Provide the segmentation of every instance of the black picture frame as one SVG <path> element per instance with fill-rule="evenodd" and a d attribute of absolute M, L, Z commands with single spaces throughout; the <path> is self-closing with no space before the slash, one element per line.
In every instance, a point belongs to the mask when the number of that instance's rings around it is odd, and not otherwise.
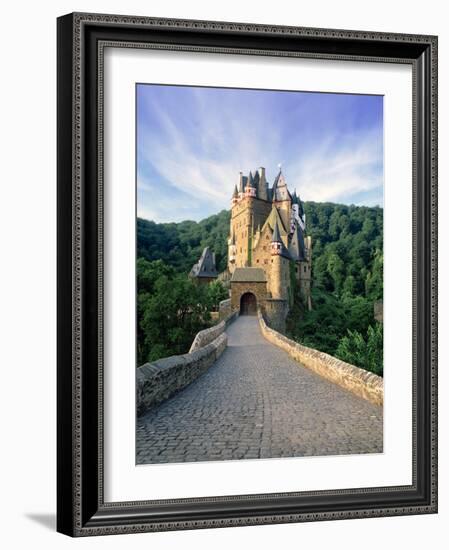
<path fill-rule="evenodd" d="M 431 36 L 307 28 L 95 14 L 75 13 L 58 18 L 57 80 L 58 84 L 58 162 L 57 167 L 58 207 L 58 281 L 57 288 L 58 310 L 58 394 L 57 531 L 72 536 L 80 536 L 277 523 L 429 513 L 437 512 L 437 37 Z M 133 502 L 105 503 L 103 498 L 102 321 L 103 304 L 102 283 L 102 130 L 101 110 L 102 92 L 102 44 L 112 42 L 126 46 L 156 44 L 168 49 L 221 51 L 226 55 L 249 53 L 253 55 L 292 55 L 315 58 L 403 63 L 412 64 L 413 73 L 413 247 L 413 482 L 411 486 L 222 497 L 184 498 L 173 500 Z"/>

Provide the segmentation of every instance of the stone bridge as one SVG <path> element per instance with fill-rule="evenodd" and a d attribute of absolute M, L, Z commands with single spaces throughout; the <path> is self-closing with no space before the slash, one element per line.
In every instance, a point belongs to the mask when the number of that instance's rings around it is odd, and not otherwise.
<path fill-rule="evenodd" d="M 152 408 L 137 419 L 137 441 L 136 445 L 137 463 L 158 463 L 333 455 L 340 454 L 380 453 L 383 449 L 382 407 L 360 397 L 304 367 L 284 351 L 263 337 L 257 316 L 240 316 L 226 328 L 228 346 L 210 368 L 185 388 L 164 402 Z"/>

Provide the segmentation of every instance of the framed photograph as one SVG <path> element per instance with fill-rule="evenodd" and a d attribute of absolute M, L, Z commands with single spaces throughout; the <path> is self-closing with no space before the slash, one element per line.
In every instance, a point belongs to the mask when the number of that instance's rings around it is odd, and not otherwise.
<path fill-rule="evenodd" d="M 437 37 L 430 36 L 78 13 L 58 18 L 58 532 L 79 536 L 429 513 L 437 512 Z"/>

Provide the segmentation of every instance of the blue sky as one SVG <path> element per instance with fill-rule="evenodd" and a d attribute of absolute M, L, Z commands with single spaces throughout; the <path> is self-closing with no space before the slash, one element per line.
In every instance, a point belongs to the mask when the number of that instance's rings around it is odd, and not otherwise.
<path fill-rule="evenodd" d="M 197 221 L 230 207 L 230 198 L 240 170 L 245 174 L 261 166 L 265 167 L 268 181 L 272 184 L 280 162 L 290 191 L 296 189 L 303 200 L 325 201 L 370 206 L 383 204 L 383 98 L 379 96 L 190 87 L 138 84 L 137 89 L 137 205 L 138 216 L 158 222 L 177 222 L 188 219 Z"/>

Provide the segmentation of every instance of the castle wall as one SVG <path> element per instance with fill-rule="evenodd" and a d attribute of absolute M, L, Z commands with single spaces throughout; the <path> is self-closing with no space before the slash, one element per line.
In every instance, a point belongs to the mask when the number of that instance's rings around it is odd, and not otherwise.
<path fill-rule="evenodd" d="M 240 310 L 240 304 L 241 296 L 247 292 L 251 292 L 255 295 L 257 302 L 257 306 L 263 310 L 264 310 L 265 306 L 265 302 L 267 298 L 266 282 L 231 282 L 231 310 L 234 312 Z"/>
<path fill-rule="evenodd" d="M 254 265 L 252 261 L 252 232 L 256 230 L 259 224 L 262 226 L 271 209 L 271 203 L 260 199 L 249 197 L 244 197 L 232 207 L 230 234 L 235 236 L 236 256 L 235 263 L 229 263 L 229 269 L 232 273 L 235 267 L 245 267 L 250 265 Z"/>
<path fill-rule="evenodd" d="M 266 275 L 268 280 L 271 274 L 271 265 L 272 261 L 271 252 L 271 232 L 268 226 L 261 232 L 256 248 L 253 250 L 252 259 L 252 267 L 259 267 L 264 269 Z"/>
<path fill-rule="evenodd" d="M 311 237 L 310 236 L 306 238 L 306 244 L 308 252 L 308 257 L 306 261 L 301 262 L 297 262 L 295 266 L 296 276 L 299 286 L 301 292 L 307 304 L 308 309 L 312 310 L 311 297 L 312 261 Z"/>
<path fill-rule="evenodd" d="M 270 327 L 279 332 L 285 333 L 286 327 L 286 318 L 289 310 L 288 301 L 286 300 L 271 299 L 267 299 L 265 303 L 265 311 L 264 315 Z"/>
<path fill-rule="evenodd" d="M 288 232 L 291 226 L 292 206 L 285 183 L 283 183 L 282 191 L 277 198 L 282 200 L 271 201 L 252 196 L 244 196 L 233 204 L 231 212 L 230 235 L 234 237 L 235 245 L 229 247 L 229 257 L 234 256 L 235 261 L 228 261 L 228 267 L 230 274 L 234 273 L 235 268 L 246 267 L 254 267 L 263 269 L 267 280 L 265 294 L 269 298 L 288 301 L 292 299 L 290 290 L 291 282 L 291 274 L 290 265 L 292 261 L 282 256 L 271 255 L 272 229 L 267 225 L 262 232 L 256 231 L 264 226 L 274 207 L 278 213 L 284 227 Z M 300 290 L 304 297 L 309 309 L 311 309 L 311 236 L 304 238 L 308 257 L 302 262 L 295 262 L 295 269 L 296 279 Z M 281 237 L 285 247 L 289 248 L 289 240 L 282 230 Z M 262 187 L 266 189 L 266 181 L 262 167 L 259 173 L 264 175 Z M 238 309 L 240 304 L 231 300 L 233 309 Z M 282 324 L 283 313 L 279 313 L 279 323 Z M 260 180 L 258 184 L 258 193 L 261 185 Z"/>

